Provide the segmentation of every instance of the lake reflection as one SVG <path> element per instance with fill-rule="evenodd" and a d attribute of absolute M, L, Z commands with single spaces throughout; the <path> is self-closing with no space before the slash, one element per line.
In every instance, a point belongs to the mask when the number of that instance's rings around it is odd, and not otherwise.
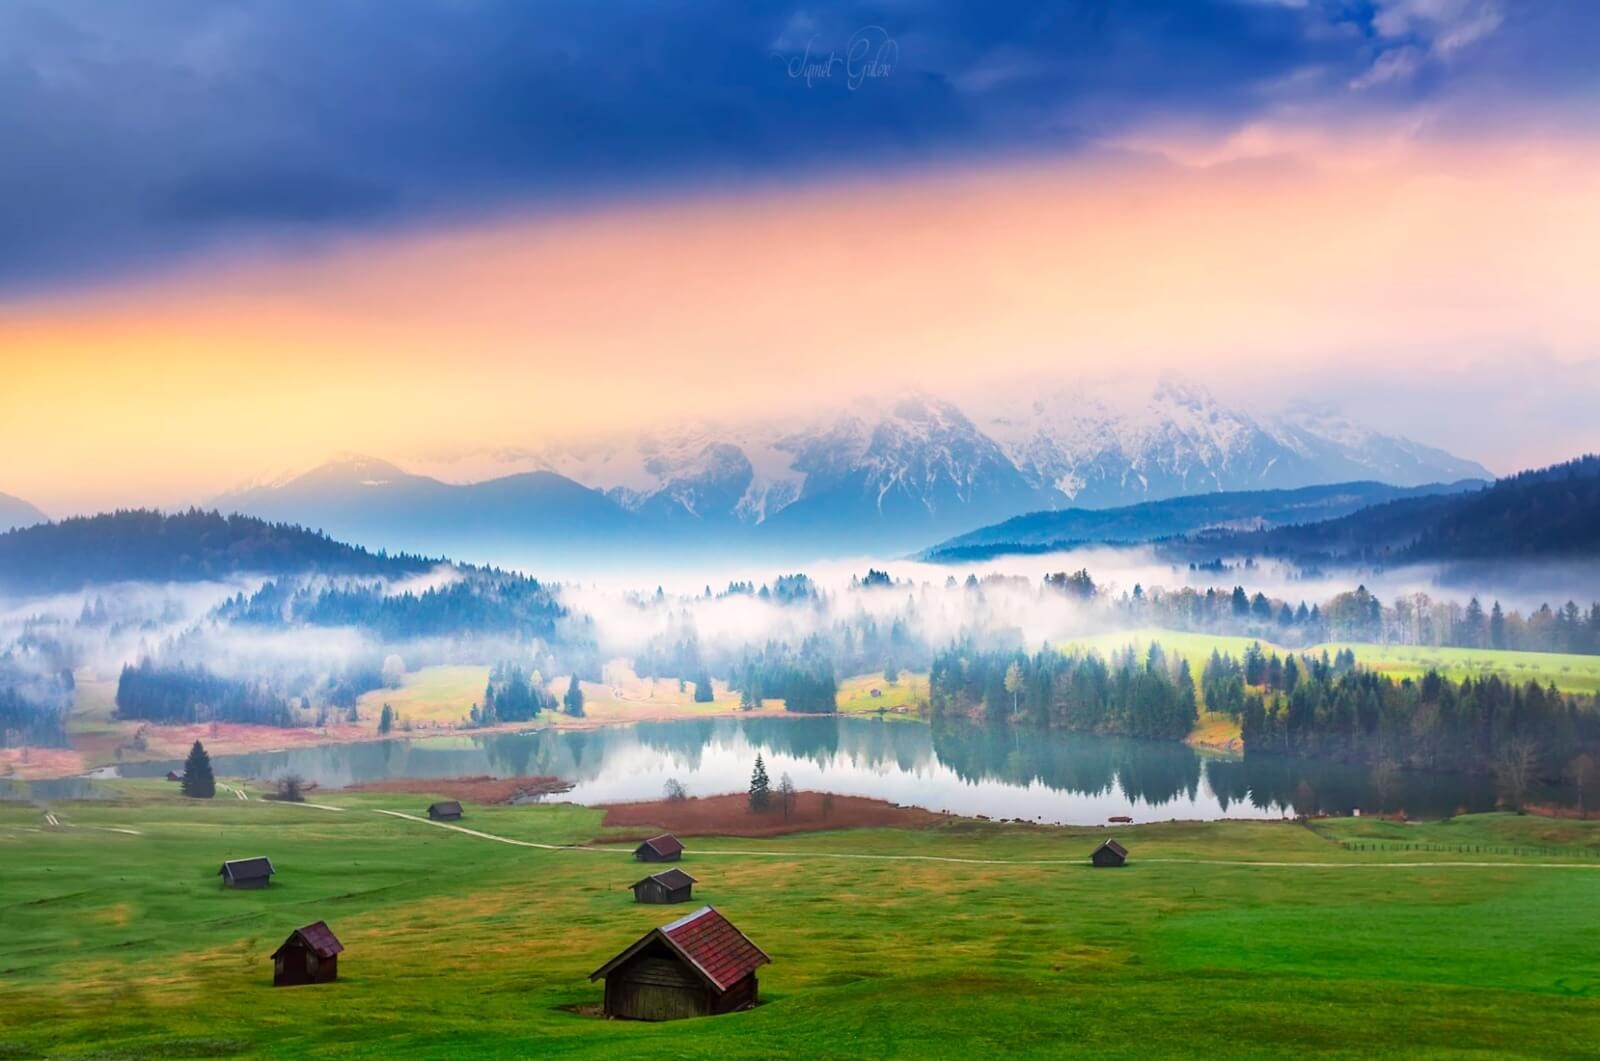
<path fill-rule="evenodd" d="M 214 758 L 218 774 L 272 780 L 292 771 L 327 788 L 394 778 L 552 775 L 574 783 L 573 791 L 559 798 L 587 804 L 659 798 L 667 778 L 677 778 L 693 796 L 744 791 L 757 752 L 763 756 L 774 784 L 786 773 L 798 788 L 868 796 L 955 813 L 1065 824 L 1097 824 L 1120 814 L 1139 820 L 1277 816 L 1296 813 L 1370 811 L 1380 806 L 1366 770 L 1339 763 L 1258 755 L 1230 759 L 1206 757 L 1179 743 L 1140 741 L 945 720 L 926 725 L 844 717 L 726 719 L 649 722 L 587 730 L 555 730 L 327 746 Z M 1384 803 L 1419 817 L 1493 809 L 1495 792 L 1485 780 L 1466 776 L 1410 773 L 1395 782 Z M 122 776 L 162 776 L 174 763 L 145 763 L 120 766 Z"/>

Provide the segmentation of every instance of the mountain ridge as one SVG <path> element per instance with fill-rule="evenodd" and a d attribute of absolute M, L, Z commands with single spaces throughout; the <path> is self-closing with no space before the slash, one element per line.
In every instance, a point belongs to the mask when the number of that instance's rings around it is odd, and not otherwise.
<path fill-rule="evenodd" d="M 1190 495 L 1110 509 L 1065 509 L 1028 513 L 936 544 L 920 554 L 922 559 L 937 562 L 982 560 L 998 556 L 1049 552 L 1087 544 L 1133 544 L 1215 530 L 1237 530 L 1240 523 L 1254 523 L 1256 530 L 1297 523 L 1311 523 L 1346 515 L 1385 501 L 1467 492 L 1487 485 L 1482 479 L 1402 488 L 1371 481 L 1310 486 L 1287 490 L 1240 491 Z"/>
<path fill-rule="evenodd" d="M 48 522 L 48 515 L 24 499 L 0 492 L 0 532 L 26 527 Z"/>
<path fill-rule="evenodd" d="M 854 548 L 917 549 L 1024 513 L 1071 508 L 1102 509 L 1187 495 L 1380 479 L 1401 487 L 1492 476 L 1482 467 L 1433 448 L 1359 427 L 1326 409 L 1291 413 L 1269 424 L 1220 404 L 1203 388 L 1164 380 L 1131 414 L 1086 395 L 1043 395 L 1016 414 L 975 418 L 952 402 L 920 394 L 857 402 L 844 412 L 803 422 L 759 423 L 740 428 L 693 426 L 634 438 L 498 452 L 496 461 L 510 473 L 463 483 L 407 472 L 389 462 L 350 456 L 302 475 L 215 499 L 221 508 L 321 527 L 339 536 L 398 548 L 458 554 L 512 544 L 560 551 L 643 545 L 693 553 L 733 542 L 753 550 L 830 552 Z"/>

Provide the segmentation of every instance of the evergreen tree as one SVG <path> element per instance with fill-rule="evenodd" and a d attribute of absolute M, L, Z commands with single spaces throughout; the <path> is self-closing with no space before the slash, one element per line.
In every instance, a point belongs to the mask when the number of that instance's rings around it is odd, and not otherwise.
<path fill-rule="evenodd" d="M 382 708 L 378 725 L 378 733 L 381 735 L 387 735 L 392 731 L 394 722 L 394 712 L 390 704 L 385 703 Z"/>
<path fill-rule="evenodd" d="M 1505 617 L 1499 602 L 1495 601 L 1492 606 L 1489 621 L 1489 638 L 1491 647 L 1497 649 L 1507 649 L 1506 626 Z"/>
<path fill-rule="evenodd" d="M 186 760 L 184 775 L 181 786 L 182 795 L 192 798 L 210 799 L 214 797 L 216 788 L 215 778 L 209 757 L 200 741 L 196 739 Z"/>
<path fill-rule="evenodd" d="M 748 792 L 749 807 L 753 812 L 764 812 L 770 807 L 770 792 L 769 779 L 762 757 L 758 754 L 753 771 Z"/>
<path fill-rule="evenodd" d="M 584 713 L 584 695 L 575 672 L 570 679 L 568 688 L 563 699 L 564 709 L 567 714 L 574 717 L 582 717 Z"/>
<path fill-rule="evenodd" d="M 696 675 L 693 702 L 702 703 L 711 703 L 714 699 L 714 692 L 711 680 L 708 674 L 703 671 Z"/>

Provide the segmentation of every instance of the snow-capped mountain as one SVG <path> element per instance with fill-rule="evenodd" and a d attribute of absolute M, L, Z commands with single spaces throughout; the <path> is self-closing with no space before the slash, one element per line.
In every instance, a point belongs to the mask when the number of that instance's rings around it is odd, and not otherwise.
<path fill-rule="evenodd" d="M 844 411 L 803 422 L 691 426 L 627 438 L 504 451 L 405 471 L 378 461 L 348 458 L 302 476 L 223 499 L 244 511 L 339 529 L 384 530 L 383 538 L 359 537 L 368 544 L 389 544 L 404 527 L 408 546 L 448 547 L 453 527 L 475 536 L 491 525 L 498 540 L 562 541 L 568 532 L 614 541 L 691 548 L 736 542 L 825 550 L 917 547 L 1031 511 L 1069 507 L 1107 508 L 1186 495 L 1287 488 L 1364 480 L 1403 486 L 1493 477 L 1481 466 L 1432 448 L 1360 427 L 1327 408 L 1298 407 L 1280 416 L 1258 417 L 1224 406 L 1202 388 L 1169 380 L 1131 402 L 1072 391 L 1036 395 L 1021 406 L 975 419 L 951 402 L 922 395 L 856 403 Z"/>
<path fill-rule="evenodd" d="M 1287 488 L 1370 479 L 1400 486 L 1493 477 L 1483 466 L 1403 438 L 1386 436 L 1355 424 L 1327 408 L 1298 407 L 1283 415 L 1258 418 L 1224 406 L 1202 387 L 1166 379 L 1145 399 L 1113 405 L 1092 395 L 1064 392 L 1038 397 L 1019 413 L 997 415 L 980 422 L 1033 485 L 1055 491 L 1074 507 L 1103 508 L 1206 492 Z"/>

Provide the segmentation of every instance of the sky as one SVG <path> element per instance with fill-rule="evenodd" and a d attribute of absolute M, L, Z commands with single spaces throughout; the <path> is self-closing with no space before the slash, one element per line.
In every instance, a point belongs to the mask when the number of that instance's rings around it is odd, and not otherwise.
<path fill-rule="evenodd" d="M 116 505 L 185 503 L 346 450 L 406 460 L 716 418 L 765 417 L 902 387 L 1004 400 L 1034 385 L 1176 371 L 1251 409 L 1302 397 L 1334 400 L 1350 416 L 1508 471 L 1600 448 L 1600 126 L 1600 4 L 1495 0 L 1090 0 L 1044 3 L 499 2 L 495 0 L 255 0 L 220 6 L 176 0 L 11 0 L 0 10 L 0 488 L 58 514 Z"/>

